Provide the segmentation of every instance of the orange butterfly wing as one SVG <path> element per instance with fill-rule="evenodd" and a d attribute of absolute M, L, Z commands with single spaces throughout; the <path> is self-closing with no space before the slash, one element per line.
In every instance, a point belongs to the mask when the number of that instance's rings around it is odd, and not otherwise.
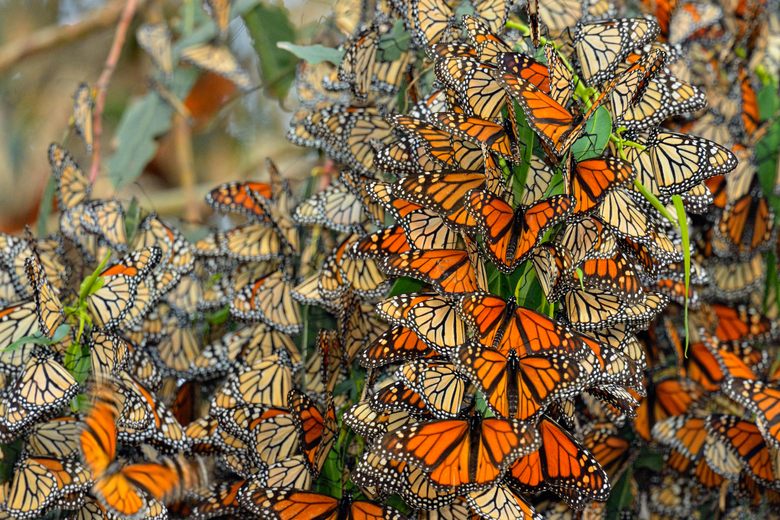
<path fill-rule="evenodd" d="M 582 161 L 576 164 L 570 180 L 570 194 L 576 202 L 572 213 L 577 214 L 591 210 L 602 201 L 609 189 L 625 182 L 633 177 L 633 170 L 630 164 L 613 157 L 608 158 L 598 158 Z"/>
<path fill-rule="evenodd" d="M 455 293 L 472 292 L 478 289 L 475 271 L 470 261 L 468 252 L 460 250 L 448 249 L 440 250 L 416 251 L 388 256 L 383 263 L 386 272 L 391 275 L 407 276 L 419 279 L 432 285 L 442 292 Z"/>

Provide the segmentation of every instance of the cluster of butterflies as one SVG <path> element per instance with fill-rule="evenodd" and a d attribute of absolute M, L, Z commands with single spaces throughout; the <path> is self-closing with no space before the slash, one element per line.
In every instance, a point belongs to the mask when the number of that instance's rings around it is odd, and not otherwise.
<path fill-rule="evenodd" d="M 205 198 L 216 214 L 214 229 L 195 238 L 154 213 L 92 195 L 90 183 L 70 151 L 55 143 L 48 152 L 58 191 L 59 231 L 47 237 L 0 236 L 0 518 L 313 518 L 566 518 L 614 514 L 677 518 L 716 509 L 733 519 L 780 509 L 780 372 L 775 359 L 780 331 L 776 293 L 764 294 L 768 250 L 780 254 L 774 215 L 750 154 L 768 127 L 757 112 L 753 56 L 760 56 L 764 3 L 744 1 L 739 6 L 660 1 L 624 6 L 603 0 L 529 1 L 524 9 L 498 0 L 457 5 L 439 0 L 400 0 L 371 6 L 338 1 L 332 24 L 346 36 L 341 64 L 300 64 L 295 87 L 302 107 L 292 117 L 289 139 L 322 152 L 327 160 L 301 203 L 270 161 L 269 182 L 237 181 L 217 186 Z M 137 37 L 163 73 L 170 62 L 170 38 L 148 26 Z M 230 20 L 230 1 L 209 3 L 221 48 Z M 221 72 L 242 87 L 232 61 Z M 628 7 L 654 17 L 619 17 Z M 608 507 L 611 496 L 634 498 Z"/>

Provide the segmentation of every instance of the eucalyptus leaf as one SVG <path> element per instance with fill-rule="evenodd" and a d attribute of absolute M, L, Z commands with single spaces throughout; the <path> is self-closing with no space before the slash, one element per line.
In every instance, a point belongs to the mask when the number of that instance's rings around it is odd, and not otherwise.
<path fill-rule="evenodd" d="M 70 324 L 64 323 L 57 328 L 52 338 L 50 338 L 42 334 L 36 334 L 22 337 L 13 342 L 9 345 L 1 349 L 0 352 L 12 352 L 17 349 L 22 345 L 29 344 L 42 345 L 46 346 L 58 343 L 63 340 L 70 330 Z"/>
<path fill-rule="evenodd" d="M 406 52 L 409 48 L 411 38 L 409 34 L 405 29 L 403 21 L 398 20 L 390 31 L 381 36 L 377 45 L 377 61 L 384 62 L 391 62 L 400 58 L 403 52 Z"/>
<path fill-rule="evenodd" d="M 276 5 L 261 3 L 243 15 L 244 21 L 253 40 L 253 46 L 258 56 L 264 87 L 267 93 L 280 100 L 284 99 L 295 77 L 295 70 L 298 59 L 287 50 L 278 47 L 278 43 L 295 41 L 296 37 L 295 30 L 289 19 L 288 12 L 282 5 Z"/>
<path fill-rule="evenodd" d="M 311 64 L 317 64 L 323 62 L 329 62 L 335 65 L 340 63 L 344 53 L 338 49 L 323 46 L 318 44 L 314 45 L 298 45 L 285 41 L 277 43 L 277 47 L 291 53 L 297 57 Z"/>
<path fill-rule="evenodd" d="M 601 156 L 609 141 L 609 137 L 612 130 L 612 120 L 609 111 L 603 106 L 598 108 L 587 122 L 582 136 L 572 144 L 571 151 L 576 161 L 581 161 L 592 158 Z"/>

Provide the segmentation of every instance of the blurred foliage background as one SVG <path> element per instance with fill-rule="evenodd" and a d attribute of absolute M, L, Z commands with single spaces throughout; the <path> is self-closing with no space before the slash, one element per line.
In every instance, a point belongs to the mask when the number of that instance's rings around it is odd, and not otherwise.
<path fill-rule="evenodd" d="M 290 0 L 277 4 L 254 1 L 236 2 L 244 16 L 231 21 L 225 42 L 250 77 L 253 87 L 242 91 L 224 77 L 178 62 L 175 55 L 177 42 L 205 43 L 214 36 L 213 24 L 200 0 L 140 0 L 107 91 L 101 139 L 103 159 L 95 189 L 97 196 L 137 197 L 142 205 L 164 215 L 178 216 L 191 223 L 198 223 L 205 205 L 202 197 L 208 187 L 225 180 L 262 177 L 264 157 L 272 156 L 285 176 L 294 181 L 308 176 L 316 156 L 287 142 L 284 135 L 296 98 L 288 90 L 298 58 L 276 47 L 276 41 L 307 41 L 318 30 L 325 14 L 332 10 L 332 0 Z M 91 161 L 83 146 L 76 146 L 76 132 L 63 133 L 72 121 L 74 92 L 83 81 L 93 88 L 105 66 L 119 20 L 127 4 L 126 0 L 0 0 L 0 231 L 15 232 L 37 221 L 50 173 L 46 150 L 52 141 L 62 142 L 75 153 L 86 171 Z M 175 68 L 169 81 L 161 77 L 149 57 L 140 47 L 135 36 L 138 26 L 163 22 L 172 29 Z M 137 148 L 144 143 L 128 142 L 134 137 L 142 141 L 150 126 L 159 131 L 151 145 L 152 159 L 135 169 L 125 167 L 129 158 L 145 157 Z M 177 93 L 184 109 L 162 99 L 165 93 Z M 274 27 L 274 34 L 251 26 L 265 24 Z M 144 111 L 144 101 L 156 107 Z M 162 84 L 163 88 L 158 95 L 154 86 Z M 275 77 L 264 82 L 264 75 Z"/>

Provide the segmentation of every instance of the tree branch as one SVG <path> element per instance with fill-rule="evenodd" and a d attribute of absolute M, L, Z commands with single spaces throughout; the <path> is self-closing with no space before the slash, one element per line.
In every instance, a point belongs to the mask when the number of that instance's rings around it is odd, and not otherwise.
<path fill-rule="evenodd" d="M 116 22 L 125 5 L 125 0 L 116 0 L 102 8 L 92 11 L 77 23 L 69 25 L 55 25 L 43 28 L 31 34 L 25 38 L 12 41 L 0 48 L 0 73 L 29 57 L 46 51 L 63 44 L 72 42 L 92 33 L 111 26 Z"/>
<path fill-rule="evenodd" d="M 127 0 L 118 23 L 113 42 L 103 70 L 96 84 L 95 105 L 93 116 L 93 145 L 92 162 L 89 176 L 90 182 L 94 182 L 100 170 L 101 158 L 102 113 L 104 109 L 108 86 L 119 59 L 130 25 L 141 0 Z"/>

